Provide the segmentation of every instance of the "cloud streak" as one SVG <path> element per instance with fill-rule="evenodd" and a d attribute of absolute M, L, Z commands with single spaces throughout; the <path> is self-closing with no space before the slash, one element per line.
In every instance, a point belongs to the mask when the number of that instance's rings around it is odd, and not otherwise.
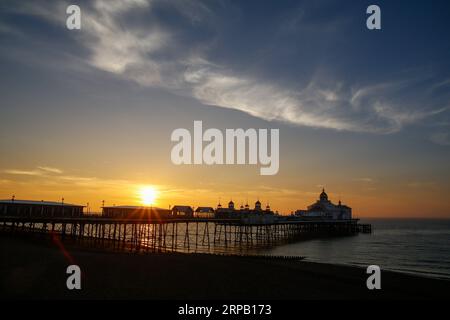
<path fill-rule="evenodd" d="M 449 132 L 436 132 L 431 135 L 430 139 L 433 143 L 444 146 L 450 146 L 450 136 Z"/>
<path fill-rule="evenodd" d="M 58 175 L 63 173 L 64 172 L 60 169 L 52 167 L 44 166 L 39 166 L 32 170 L 12 169 L 7 169 L 3 171 L 5 173 L 11 175 L 33 176 L 46 176 L 50 174 L 54 174 Z"/>
<path fill-rule="evenodd" d="M 4 173 L 12 175 L 16 175 L 33 176 L 42 176 L 43 174 L 44 173 L 40 170 L 25 170 L 11 169 L 7 169 L 9 170 L 4 170 Z"/>
<path fill-rule="evenodd" d="M 51 173 L 60 174 L 64 172 L 60 169 L 46 166 L 38 166 L 37 168 L 43 171 Z"/>
<path fill-rule="evenodd" d="M 161 88 L 177 94 L 192 97 L 207 105 L 237 110 L 268 121 L 279 121 L 295 125 L 348 131 L 386 134 L 397 132 L 406 126 L 419 123 L 448 111 L 449 101 L 432 103 L 433 92 L 425 93 L 418 98 L 414 93 L 414 87 L 422 80 L 401 79 L 380 83 L 358 84 L 343 80 L 329 73 L 318 70 L 303 86 L 297 84 L 285 85 L 270 79 L 239 71 L 215 61 L 209 50 L 211 45 L 206 41 L 197 40 L 187 43 L 180 41 L 181 29 L 158 20 L 158 8 L 168 8 L 187 20 L 185 26 L 193 28 L 204 23 L 209 27 L 215 12 L 200 2 L 167 2 L 142 0 L 114 1 L 95 0 L 89 9 L 83 10 L 82 31 L 74 38 L 88 53 L 86 60 L 93 67 L 147 87 Z M 22 11 L 39 16 L 51 22 L 61 24 L 61 16 L 55 13 L 65 5 L 47 3 L 47 6 L 28 5 Z M 445 144 L 446 140 L 442 136 L 431 138 L 435 143 Z M 442 87 L 442 82 L 435 81 L 431 86 Z"/>

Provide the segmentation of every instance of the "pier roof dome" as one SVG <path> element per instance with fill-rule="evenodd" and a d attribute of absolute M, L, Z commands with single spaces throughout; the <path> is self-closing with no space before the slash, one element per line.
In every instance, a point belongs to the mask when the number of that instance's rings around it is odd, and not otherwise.
<path fill-rule="evenodd" d="M 325 201 L 329 200 L 328 199 L 328 196 L 324 189 L 324 187 L 320 195 L 320 200 Z"/>

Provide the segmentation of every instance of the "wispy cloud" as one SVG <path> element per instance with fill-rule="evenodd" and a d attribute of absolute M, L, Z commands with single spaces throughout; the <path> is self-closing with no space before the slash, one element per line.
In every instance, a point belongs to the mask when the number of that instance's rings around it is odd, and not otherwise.
<path fill-rule="evenodd" d="M 450 133 L 448 132 L 435 132 L 437 133 L 433 133 L 430 137 L 430 139 L 433 143 L 444 146 L 450 146 Z"/>
<path fill-rule="evenodd" d="M 222 63 L 217 63 L 208 51 L 211 39 L 186 43 L 180 42 L 179 30 L 158 20 L 154 8 L 167 6 L 188 21 L 187 26 L 194 28 L 206 21 L 210 28 L 215 12 L 202 2 L 190 1 L 167 2 L 142 0 L 114 1 L 95 0 L 88 10 L 83 10 L 82 31 L 75 36 L 75 40 L 88 50 L 87 63 L 96 68 L 135 82 L 143 86 L 162 88 L 178 94 L 193 97 L 206 105 L 238 110 L 268 121 L 280 121 L 296 125 L 358 132 L 393 133 L 408 125 L 414 124 L 448 111 L 448 104 L 430 103 L 432 96 L 424 94 L 419 100 L 413 87 L 422 79 L 411 81 L 410 76 L 380 83 L 355 84 L 318 70 L 303 86 L 281 84 L 271 79 L 233 69 Z M 28 5 L 23 11 L 36 15 L 60 25 L 62 17 L 55 12 L 65 6 L 62 1 L 57 4 L 47 2 L 43 5 Z M 429 86 L 442 87 L 445 83 L 440 80 Z M 302 19 L 297 19 L 296 30 L 302 23 Z M 443 141 L 433 137 L 432 141 Z M 146 14 L 149 19 L 142 19 Z"/>
<path fill-rule="evenodd" d="M 12 175 L 36 176 L 45 176 L 49 174 L 61 174 L 64 172 L 60 169 L 46 166 L 39 166 L 34 169 L 30 170 L 16 169 L 7 169 L 3 171 L 4 173 Z"/>
<path fill-rule="evenodd" d="M 60 169 L 52 167 L 44 166 L 38 166 L 37 168 L 41 170 L 46 172 L 60 174 L 64 172 Z"/>
<path fill-rule="evenodd" d="M 412 188 L 429 188 L 436 187 L 436 182 L 432 181 L 414 181 L 407 183 L 407 187 Z"/>
<path fill-rule="evenodd" d="M 358 178 L 352 179 L 355 181 L 360 182 L 371 183 L 375 181 L 371 178 L 365 177 L 363 178 Z"/>
<path fill-rule="evenodd" d="M 7 169 L 9 170 L 4 170 L 4 173 L 12 175 L 17 175 L 34 176 L 42 176 L 43 174 L 44 173 L 40 170 L 25 170 L 11 169 Z"/>
<path fill-rule="evenodd" d="M 17 169 L 12 169 L 2 170 L 3 174 L 10 175 L 16 175 L 23 176 L 23 178 L 19 179 L 18 178 L 13 180 L 4 179 L 5 184 L 36 184 L 40 186 L 49 187 L 53 186 L 59 189 L 63 189 L 66 187 L 74 188 L 75 187 L 82 187 L 83 191 L 96 190 L 110 190 L 122 191 L 131 188 L 135 188 L 138 184 L 132 181 L 117 179 L 110 179 L 88 176 L 63 174 L 63 171 L 59 169 L 48 167 L 39 167 L 36 169 L 31 170 Z"/>

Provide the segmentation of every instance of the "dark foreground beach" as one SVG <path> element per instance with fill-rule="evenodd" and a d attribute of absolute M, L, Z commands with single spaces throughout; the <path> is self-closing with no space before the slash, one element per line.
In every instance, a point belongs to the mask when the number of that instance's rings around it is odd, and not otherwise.
<path fill-rule="evenodd" d="M 450 290 L 450 281 L 425 278 L 390 272 L 382 271 L 381 290 L 368 290 L 366 286 L 367 275 L 365 269 L 300 261 L 271 260 L 226 256 L 187 254 L 136 254 L 92 251 L 79 248 L 66 248 L 65 255 L 61 246 L 52 243 L 0 236 L 0 295 L 2 299 L 196 299 L 424 299 L 446 299 Z M 79 265 L 82 271 L 82 289 L 70 291 L 66 287 L 66 267 L 73 263 Z"/>

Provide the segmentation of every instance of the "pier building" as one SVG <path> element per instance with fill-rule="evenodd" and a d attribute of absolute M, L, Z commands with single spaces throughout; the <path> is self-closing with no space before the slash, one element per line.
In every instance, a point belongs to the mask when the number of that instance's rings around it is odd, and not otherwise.
<path fill-rule="evenodd" d="M 163 219 L 171 216 L 171 211 L 167 209 L 157 208 L 159 207 L 139 206 L 103 206 L 102 209 L 102 216 L 106 218 L 110 218 L 133 219 L 135 218 L 140 219 Z"/>
<path fill-rule="evenodd" d="M 0 200 L 0 215 L 6 216 L 29 217 L 81 217 L 83 214 L 84 205 L 80 205 L 64 203 L 64 199 L 60 202 L 25 200 L 19 200 L 14 198 L 6 200 Z"/>
<path fill-rule="evenodd" d="M 307 207 L 307 210 L 298 210 L 295 212 L 295 216 L 307 218 L 325 219 L 340 220 L 348 220 L 352 219 L 352 209 L 347 206 L 342 204 L 340 200 L 337 205 L 333 203 L 329 200 L 328 195 L 323 188 L 318 200 L 314 203 Z"/>

